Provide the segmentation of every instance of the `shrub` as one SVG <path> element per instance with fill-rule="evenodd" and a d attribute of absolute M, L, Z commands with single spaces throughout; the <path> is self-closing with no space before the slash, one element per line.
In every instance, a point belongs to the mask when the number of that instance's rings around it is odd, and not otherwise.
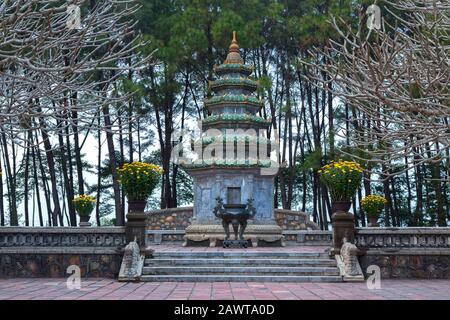
<path fill-rule="evenodd" d="M 139 162 L 125 163 L 119 170 L 118 168 L 119 180 L 129 200 L 146 200 L 150 196 L 157 185 L 163 172 L 162 168 L 157 165 Z"/>
<path fill-rule="evenodd" d="M 377 195 L 369 195 L 364 197 L 361 201 L 361 205 L 363 209 L 367 214 L 370 217 L 378 217 L 387 202 L 387 201 L 384 197 Z"/>
<path fill-rule="evenodd" d="M 350 201 L 359 186 L 361 182 L 363 169 L 358 163 L 351 161 L 346 161 L 340 160 L 337 162 L 331 161 L 331 163 L 324 166 L 318 171 L 322 181 L 328 189 L 332 200 L 335 201 Z"/>
<path fill-rule="evenodd" d="M 80 216 L 89 216 L 95 206 L 96 200 L 94 197 L 88 195 L 82 194 L 73 199 L 72 201 L 75 209 Z"/>

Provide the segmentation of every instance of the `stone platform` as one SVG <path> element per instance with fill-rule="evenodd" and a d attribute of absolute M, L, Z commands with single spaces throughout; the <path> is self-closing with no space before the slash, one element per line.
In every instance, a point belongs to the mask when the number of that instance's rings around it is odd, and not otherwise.
<path fill-rule="evenodd" d="M 328 247 L 320 246 L 308 247 L 310 246 L 275 248 L 265 248 L 261 247 L 244 249 L 230 249 L 218 247 L 186 247 L 161 245 L 148 247 L 149 250 L 153 250 L 153 256 L 146 258 L 140 281 L 175 281 L 184 282 L 188 281 L 203 282 L 251 281 L 272 282 L 342 282 L 335 260 L 329 258 L 327 251 Z"/>
<path fill-rule="evenodd" d="M 284 237 L 282 233 L 283 231 L 281 227 L 275 224 L 249 224 L 246 229 L 244 235 L 244 239 L 250 242 L 253 247 L 257 247 L 260 245 L 265 245 L 285 246 Z M 222 242 L 225 238 L 224 230 L 222 225 L 214 224 L 192 224 L 186 228 L 185 233 L 183 246 L 198 244 L 202 242 L 208 242 L 209 247 L 216 247 L 221 240 Z M 234 235 L 231 235 L 231 239 L 234 239 Z"/>

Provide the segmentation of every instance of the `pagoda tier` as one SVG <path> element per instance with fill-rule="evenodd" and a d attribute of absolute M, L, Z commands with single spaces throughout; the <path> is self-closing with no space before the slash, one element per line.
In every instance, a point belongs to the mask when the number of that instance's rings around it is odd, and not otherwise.
<path fill-rule="evenodd" d="M 217 95 L 204 101 L 205 108 L 213 114 L 249 114 L 254 115 L 264 106 L 264 102 L 252 96 L 244 94 L 245 93 L 233 94 L 234 93 L 228 94 Z"/>
<path fill-rule="evenodd" d="M 202 128 L 205 130 L 212 128 L 223 129 L 244 129 L 244 130 L 253 128 L 256 129 L 267 129 L 271 124 L 271 119 L 267 120 L 261 117 L 256 116 L 247 114 L 226 114 L 223 113 L 219 114 L 215 114 L 208 117 L 202 121 Z"/>

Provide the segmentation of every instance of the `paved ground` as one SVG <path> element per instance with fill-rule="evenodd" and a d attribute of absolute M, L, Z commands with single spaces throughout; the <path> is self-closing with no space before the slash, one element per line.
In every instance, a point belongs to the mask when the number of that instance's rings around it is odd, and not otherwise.
<path fill-rule="evenodd" d="M 406 299 L 410 300 L 435 299 L 450 299 L 450 281 L 446 280 L 384 280 L 381 284 L 381 289 L 369 290 L 365 283 L 259 283 L 252 282 L 236 283 L 221 282 L 209 283 L 180 283 L 169 282 L 149 283 L 121 283 L 111 279 L 90 279 L 82 280 L 81 289 L 69 290 L 66 285 L 65 279 L 0 279 L 0 300 L 21 300 L 25 299 L 42 300 L 55 299 L 59 300 L 90 299 L 113 300 L 124 299 L 175 300 L 200 299 L 204 300 L 241 299 L 249 300 L 304 299 L 369 299 L 373 300 L 390 299 Z"/>

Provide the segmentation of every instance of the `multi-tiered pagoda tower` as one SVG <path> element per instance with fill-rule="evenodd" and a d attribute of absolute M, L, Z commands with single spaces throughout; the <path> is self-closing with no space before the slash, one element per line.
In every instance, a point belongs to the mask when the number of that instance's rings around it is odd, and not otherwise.
<path fill-rule="evenodd" d="M 220 220 L 213 215 L 213 210 L 216 205 L 215 199 L 219 197 L 223 199 L 225 204 L 246 204 L 248 199 L 253 199 L 253 205 L 256 209 L 256 216 L 248 225 L 244 235 L 255 246 L 267 243 L 283 245 L 282 229 L 274 221 L 273 180 L 278 171 L 277 163 L 270 160 L 270 152 L 273 148 L 265 133 L 272 122 L 256 115 L 264 105 L 264 101 L 257 98 L 255 94 L 258 85 L 257 81 L 250 77 L 254 67 L 245 64 L 240 54 L 235 32 L 233 32 L 233 39 L 226 60 L 222 65 L 215 67 L 215 72 L 218 78 L 209 85 L 214 95 L 203 102 L 209 116 L 202 121 L 202 138 L 196 141 L 199 158 L 193 163 L 184 167 L 194 180 L 194 214 L 192 223 L 186 230 L 185 245 L 201 242 L 207 243 L 211 246 L 216 246 L 218 240 L 224 240 L 224 232 Z"/>

